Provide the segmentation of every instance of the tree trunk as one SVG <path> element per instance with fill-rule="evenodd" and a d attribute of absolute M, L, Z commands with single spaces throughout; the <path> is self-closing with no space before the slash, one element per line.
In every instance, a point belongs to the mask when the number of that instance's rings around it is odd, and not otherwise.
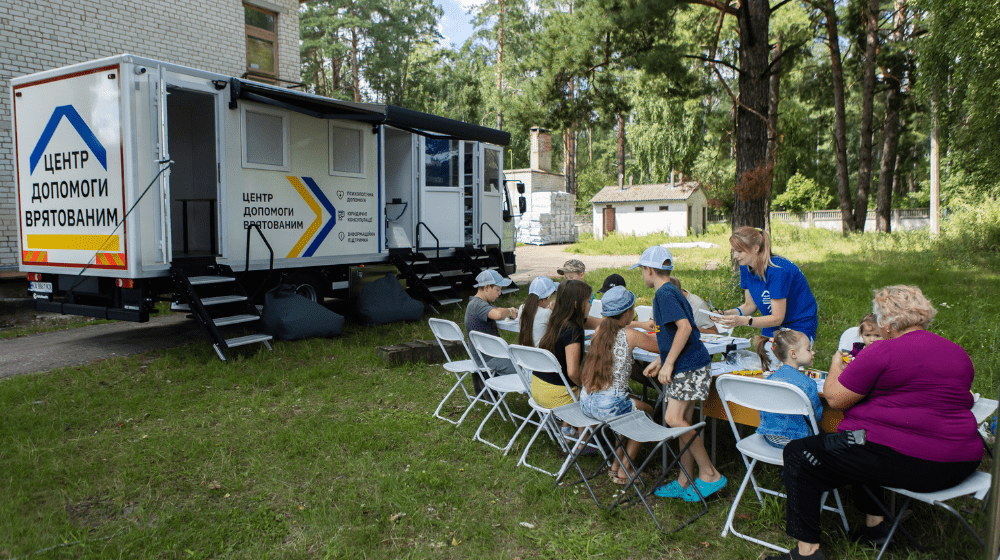
<path fill-rule="evenodd" d="M 354 101 L 356 102 L 360 102 L 360 81 L 358 63 L 358 38 L 357 27 L 351 29 L 351 39 L 352 47 L 351 51 L 352 69 L 352 85 Z"/>
<path fill-rule="evenodd" d="M 778 124 L 778 111 L 780 80 L 780 70 L 781 64 L 780 59 L 782 52 L 783 35 L 779 34 L 778 38 L 772 50 L 772 63 L 769 88 L 768 125 L 768 139 L 766 155 L 766 160 L 772 167 L 776 162 L 776 153 L 778 136 L 777 132 Z"/>
<path fill-rule="evenodd" d="M 873 166 L 873 111 L 876 80 L 876 60 L 878 48 L 878 22 L 879 0 L 869 0 L 865 9 L 866 41 L 866 48 L 863 65 L 862 104 L 858 174 L 854 211 L 856 231 L 864 231 Z"/>
<path fill-rule="evenodd" d="M 882 69 L 887 89 L 886 116 L 883 128 L 882 157 L 881 161 L 876 210 L 876 230 L 887 233 L 891 231 L 891 213 L 893 186 L 896 170 L 899 124 L 899 117 L 902 104 L 901 82 L 900 77 L 903 73 L 903 63 L 898 57 L 892 65 Z M 902 40 L 902 29 L 905 23 L 906 13 L 906 0 L 895 0 L 894 30 L 892 36 L 892 42 L 899 46 Z"/>
<path fill-rule="evenodd" d="M 767 122 L 770 82 L 768 71 L 770 47 L 768 42 L 770 9 L 767 0 L 744 0 L 739 7 L 739 58 L 740 62 L 739 83 L 739 93 L 736 120 L 736 153 L 735 200 L 732 228 L 743 226 L 762 228 L 767 226 L 767 207 L 770 196 L 772 168 L 767 161 L 768 128 Z"/>
<path fill-rule="evenodd" d="M 838 195 L 842 217 L 842 230 L 844 235 L 855 230 L 855 223 L 849 181 L 849 174 L 847 154 L 846 121 L 846 113 L 844 95 L 844 83 L 835 0 L 826 0 L 825 13 L 828 46 L 830 51 L 835 116 L 834 145 L 836 157 Z"/>
<path fill-rule="evenodd" d="M 620 111 L 618 114 L 618 132 L 617 155 L 618 181 L 619 185 L 623 185 L 625 174 L 625 117 L 624 113 Z"/>
<path fill-rule="evenodd" d="M 502 74 L 503 68 L 504 42 L 504 11 L 505 9 L 504 0 L 499 0 L 498 39 L 497 87 L 497 130 L 503 130 L 503 91 L 502 82 L 503 78 Z"/>

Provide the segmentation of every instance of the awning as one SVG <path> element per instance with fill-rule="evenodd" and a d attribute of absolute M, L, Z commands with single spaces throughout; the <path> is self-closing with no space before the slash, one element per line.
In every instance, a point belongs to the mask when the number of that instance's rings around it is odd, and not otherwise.
<path fill-rule="evenodd" d="M 232 78 L 230 82 L 230 109 L 236 109 L 238 99 L 257 102 L 304 114 L 316 118 L 332 120 L 346 120 L 387 125 L 429 137 L 484 142 L 504 146 L 510 145 L 510 133 L 490 128 L 390 105 L 359 103 L 334 99 L 257 82 Z"/>

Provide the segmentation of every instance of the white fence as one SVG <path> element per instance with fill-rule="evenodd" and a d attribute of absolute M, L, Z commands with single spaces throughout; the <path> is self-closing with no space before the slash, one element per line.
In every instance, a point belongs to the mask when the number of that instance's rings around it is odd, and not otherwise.
<path fill-rule="evenodd" d="M 814 227 L 836 231 L 842 231 L 842 214 L 840 210 L 823 210 L 800 213 L 784 212 L 770 212 L 770 222 L 780 222 L 803 227 Z M 915 209 L 892 209 L 890 224 L 892 230 L 916 230 L 928 227 L 929 223 L 930 212 L 928 208 L 919 208 Z M 876 216 L 874 210 L 869 210 L 866 216 L 865 231 L 876 231 Z M 714 223 L 724 223 L 729 221 L 729 216 L 721 215 L 709 220 Z"/>

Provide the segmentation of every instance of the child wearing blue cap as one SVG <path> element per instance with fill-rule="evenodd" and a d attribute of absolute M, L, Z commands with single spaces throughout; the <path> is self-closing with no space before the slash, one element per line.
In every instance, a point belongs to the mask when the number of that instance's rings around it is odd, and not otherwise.
<path fill-rule="evenodd" d="M 631 268 L 641 267 L 642 277 L 647 286 L 655 289 L 653 304 L 653 316 L 660 356 L 643 371 L 645 376 L 658 378 L 668 399 L 664 415 L 664 422 L 671 427 L 685 427 L 693 425 L 693 412 L 695 401 L 708 398 L 711 380 L 711 357 L 702 343 L 699 331 L 693 327 L 695 323 L 691 306 L 682 293 L 669 280 L 673 266 L 671 252 L 662 246 L 653 246 L 644 251 L 638 263 Z M 680 460 L 686 473 L 692 473 L 696 462 L 699 474 L 694 482 L 702 496 L 707 497 L 724 487 L 727 480 L 713 465 L 701 439 L 689 432 L 679 438 L 681 447 L 687 445 L 691 438 L 696 438 Z M 681 498 L 688 502 L 699 501 L 698 495 L 690 487 L 691 481 L 682 472 L 676 480 L 655 490 L 656 496 Z"/>
<path fill-rule="evenodd" d="M 655 339 L 628 326 L 634 313 L 635 296 L 623 286 L 609 288 L 603 297 L 602 320 L 595 333 L 581 373 L 581 384 L 583 388 L 580 399 L 581 408 L 585 414 L 598 420 L 607 421 L 635 410 L 642 410 L 648 415 L 652 414 L 653 408 L 630 394 L 629 383 L 633 361 L 632 352 L 636 347 L 652 352 L 658 351 Z M 637 441 L 625 439 L 622 447 L 617 448 L 617 457 L 609 472 L 614 483 L 625 485 L 633 472 L 630 467 L 641 444 Z M 624 460 L 623 453 L 628 453 L 628 464 Z"/>
<path fill-rule="evenodd" d="M 495 336 L 500 336 L 496 321 L 508 318 L 515 319 L 517 315 L 517 308 L 498 308 L 491 305 L 501 294 L 502 287 L 510 285 L 512 281 L 493 270 L 485 270 L 476 277 L 476 283 L 477 293 L 471 297 L 467 306 L 464 319 L 465 326 L 467 333 L 476 331 Z M 510 360 L 505 358 L 488 358 L 485 366 L 498 375 L 515 374 L 518 373 Z M 485 387 L 479 375 L 473 375 L 473 381 L 476 395 Z M 478 365 L 483 366 L 475 352 L 473 357 Z"/>

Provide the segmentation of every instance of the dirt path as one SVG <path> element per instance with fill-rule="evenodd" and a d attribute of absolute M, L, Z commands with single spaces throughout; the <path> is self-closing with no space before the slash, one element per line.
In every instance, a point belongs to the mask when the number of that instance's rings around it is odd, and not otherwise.
<path fill-rule="evenodd" d="M 517 272 L 510 277 L 519 284 L 528 284 L 535 276 L 546 275 L 553 277 L 558 277 L 556 270 L 567 260 L 575 258 L 580 260 L 585 264 L 588 271 L 601 268 L 618 267 L 627 267 L 637 263 L 640 255 L 602 255 L 596 256 L 568 253 L 563 250 L 569 245 L 548 245 L 542 246 L 527 245 L 516 248 Z"/>
<path fill-rule="evenodd" d="M 97 360 L 140 353 L 155 349 L 180 346 L 196 339 L 208 340 L 198 324 L 178 313 L 160 317 L 154 317 L 147 323 L 115 322 L 36 334 L 0 340 L 0 379 L 20 374 L 49 371 L 56 368 L 81 365 Z"/>

